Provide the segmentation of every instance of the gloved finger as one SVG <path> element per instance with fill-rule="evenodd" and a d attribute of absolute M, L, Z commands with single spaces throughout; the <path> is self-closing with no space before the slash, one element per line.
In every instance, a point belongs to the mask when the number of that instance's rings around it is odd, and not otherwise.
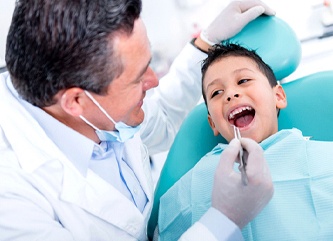
<path fill-rule="evenodd" d="M 245 22 L 250 22 L 255 19 L 259 16 L 263 14 L 265 10 L 262 6 L 257 6 L 252 8 L 251 8 L 243 13 L 242 16 L 243 19 L 247 21 Z"/>
<path fill-rule="evenodd" d="M 262 171 L 264 167 L 268 166 L 267 165 L 263 156 L 263 150 L 261 146 L 258 143 L 251 139 L 247 138 L 241 138 L 240 142 L 241 142 L 242 147 L 246 150 L 247 154 L 247 162 L 246 166 L 247 170 L 252 169 L 254 169 L 258 171 Z"/>
<path fill-rule="evenodd" d="M 218 163 L 217 169 L 218 169 L 225 173 L 229 173 L 234 171 L 234 164 L 237 159 L 238 159 L 238 155 L 241 147 L 241 144 L 239 140 L 235 138 L 233 139 L 232 139 L 227 148 L 222 152 L 219 164 Z"/>
<path fill-rule="evenodd" d="M 264 153 L 262 147 L 257 143 L 251 139 L 247 138 L 241 138 L 241 143 L 244 149 L 246 149 L 248 153 L 248 156 L 246 160 L 246 172 L 248 177 L 249 183 L 264 183 L 269 184 L 271 181 L 271 176 L 270 171 L 268 165 L 264 156 Z"/>
<path fill-rule="evenodd" d="M 263 13 L 267 15 L 275 15 L 276 12 L 266 4 L 261 1 L 257 0 L 251 0 L 247 1 L 241 1 L 239 5 L 241 12 L 244 12 L 254 7 L 259 6 L 263 7 L 264 9 L 264 10 L 261 14 Z"/>

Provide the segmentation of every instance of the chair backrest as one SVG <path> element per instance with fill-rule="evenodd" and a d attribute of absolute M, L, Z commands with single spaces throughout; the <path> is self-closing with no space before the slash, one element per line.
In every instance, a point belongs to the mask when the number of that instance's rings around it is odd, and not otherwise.
<path fill-rule="evenodd" d="M 333 130 L 331 126 L 333 122 L 333 97 L 332 93 L 333 89 L 333 70 L 331 71 L 325 71 L 312 74 L 282 85 L 287 95 L 287 99 L 288 103 L 287 108 L 281 110 L 278 121 L 279 130 L 296 127 L 302 131 L 304 136 L 309 136 L 312 140 L 333 141 Z"/>
<path fill-rule="evenodd" d="M 148 225 L 148 236 L 152 237 L 158 218 L 159 200 L 162 195 L 182 176 L 189 170 L 208 152 L 219 142 L 226 143 L 225 139 L 220 136 L 214 136 L 207 120 L 207 110 L 205 104 L 200 104 L 190 113 L 183 123 L 179 131 L 169 152 L 156 187 L 155 194 L 155 198 L 152 213 Z M 256 51 L 266 63 L 270 65 L 277 79 L 281 80 L 291 74 L 298 67 L 301 57 L 301 45 L 295 33 L 286 22 L 276 17 L 268 16 L 260 16 L 244 27 L 241 32 L 229 40 L 230 42 L 237 43 L 243 46 Z M 295 126 L 301 129 L 313 120 L 313 115 L 310 112 L 304 113 L 307 107 L 300 104 L 304 101 L 308 104 L 307 93 L 313 87 L 307 87 L 311 84 L 316 77 L 309 77 L 299 81 L 285 85 L 287 94 L 289 93 L 290 105 L 286 111 L 281 111 L 280 116 L 280 121 L 283 128 L 291 127 Z M 294 110 L 303 112 L 304 116 L 308 115 L 312 117 L 312 120 L 301 120 L 301 115 Z M 331 75 L 329 73 L 321 73 L 321 78 Z M 320 127 L 316 133 L 320 133 Z M 312 133 L 309 128 L 309 135 Z M 315 105 L 312 102 L 311 106 Z"/>

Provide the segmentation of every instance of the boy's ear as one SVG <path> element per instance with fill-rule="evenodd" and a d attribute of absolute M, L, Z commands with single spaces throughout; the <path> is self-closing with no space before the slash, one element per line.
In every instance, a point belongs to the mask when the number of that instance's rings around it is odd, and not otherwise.
<path fill-rule="evenodd" d="M 83 108 L 83 102 L 84 91 L 80 88 L 75 87 L 65 90 L 60 98 L 60 105 L 64 111 L 68 114 L 72 116 L 76 116 L 77 117 L 82 114 Z"/>
<path fill-rule="evenodd" d="M 276 108 L 281 109 L 285 108 L 287 105 L 287 97 L 285 92 L 282 86 L 278 84 L 273 88 L 275 88 L 276 100 Z"/>
<path fill-rule="evenodd" d="M 212 129 L 215 136 L 217 136 L 219 133 L 217 129 L 216 128 L 211 116 L 210 115 L 209 113 L 208 115 L 208 120 L 209 124 Z"/>

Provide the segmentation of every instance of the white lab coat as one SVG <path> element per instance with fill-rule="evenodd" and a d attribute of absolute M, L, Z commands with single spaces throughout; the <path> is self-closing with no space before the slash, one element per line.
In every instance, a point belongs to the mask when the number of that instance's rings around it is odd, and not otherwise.
<path fill-rule="evenodd" d="M 153 184 L 150 171 L 149 159 L 147 148 L 143 145 L 139 133 L 125 144 L 125 158 L 135 173 L 149 201 L 142 213 L 123 195 L 89 169 L 86 177 L 81 174 L 46 134 L 36 121 L 8 89 L 9 77 L 6 72 L 0 78 L 0 211 L 0 240 L 112 240 L 146 240 L 146 226 L 151 210 L 153 199 Z M 184 117 L 199 100 L 201 92 L 200 61 L 206 56 L 188 44 L 175 62 L 168 76 L 160 82 L 160 87 L 149 100 L 145 102 L 144 108 L 146 117 L 141 134 L 142 139 L 152 153 L 168 149 Z"/>

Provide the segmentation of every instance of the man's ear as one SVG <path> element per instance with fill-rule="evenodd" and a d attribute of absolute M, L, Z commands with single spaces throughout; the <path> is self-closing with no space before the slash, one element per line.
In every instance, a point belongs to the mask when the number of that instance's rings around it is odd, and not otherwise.
<path fill-rule="evenodd" d="M 210 115 L 209 113 L 208 115 L 208 120 L 209 124 L 212 129 L 215 136 L 217 136 L 219 133 L 217 129 L 216 128 L 211 116 Z"/>
<path fill-rule="evenodd" d="M 276 102 L 276 108 L 278 109 L 282 109 L 286 107 L 287 105 L 287 97 L 285 92 L 282 86 L 281 85 L 277 85 L 273 88 L 275 88 Z"/>
<path fill-rule="evenodd" d="M 83 90 L 80 88 L 75 87 L 67 89 L 63 92 L 60 98 L 60 105 L 65 112 L 70 115 L 78 117 L 82 114 L 84 101 L 85 98 L 83 98 L 85 94 Z"/>

